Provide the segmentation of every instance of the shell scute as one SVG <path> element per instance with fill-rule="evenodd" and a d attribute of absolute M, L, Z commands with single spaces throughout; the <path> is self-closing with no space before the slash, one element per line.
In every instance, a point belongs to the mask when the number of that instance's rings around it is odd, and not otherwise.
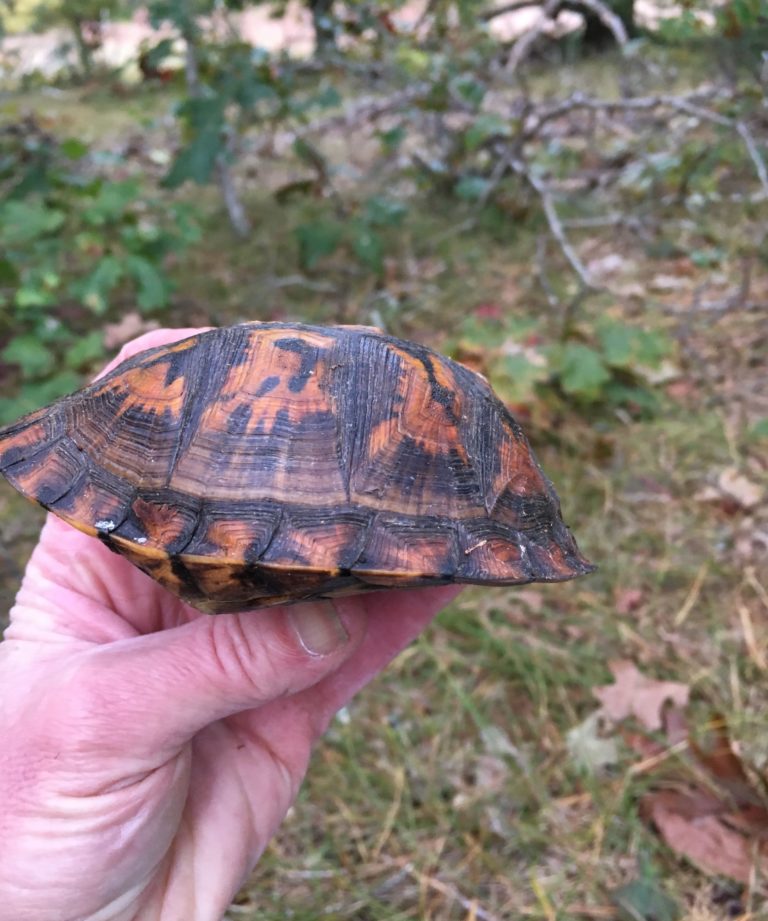
<path fill-rule="evenodd" d="M 420 345 L 397 340 L 368 327 L 315 327 L 278 323 L 255 323 L 206 332 L 135 356 L 92 385 L 0 431 L 0 469 L 17 489 L 87 533 L 94 535 L 200 610 L 215 612 L 366 590 L 374 587 L 456 581 L 501 584 L 569 579 L 591 570 L 561 518 L 558 499 L 518 426 L 481 376 Z"/>

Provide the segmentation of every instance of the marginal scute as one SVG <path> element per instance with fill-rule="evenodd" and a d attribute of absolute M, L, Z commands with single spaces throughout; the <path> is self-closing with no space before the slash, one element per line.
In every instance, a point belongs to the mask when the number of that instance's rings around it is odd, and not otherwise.
<path fill-rule="evenodd" d="M 397 586 L 460 582 L 501 585 L 572 578 L 591 570 L 561 518 L 556 492 L 538 464 L 520 428 L 480 376 L 425 347 L 395 339 L 371 327 L 315 327 L 286 323 L 253 323 L 207 332 L 133 357 L 87 388 L 0 430 L 0 470 L 22 493 L 107 545 L 198 609 L 212 613 Z"/>

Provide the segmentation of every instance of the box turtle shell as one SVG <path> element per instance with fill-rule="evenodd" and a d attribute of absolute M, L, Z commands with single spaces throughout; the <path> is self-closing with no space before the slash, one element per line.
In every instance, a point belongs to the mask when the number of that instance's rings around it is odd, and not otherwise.
<path fill-rule="evenodd" d="M 454 582 L 499 585 L 569 579 L 592 570 L 563 522 L 556 493 L 537 462 L 520 427 L 481 376 L 427 348 L 366 327 L 322 327 L 283 323 L 249 323 L 202 333 L 134 356 L 89 386 L 0 430 L 0 471 L 21 492 L 78 529 L 95 536 L 199 610 L 214 613 L 382 588 Z"/>

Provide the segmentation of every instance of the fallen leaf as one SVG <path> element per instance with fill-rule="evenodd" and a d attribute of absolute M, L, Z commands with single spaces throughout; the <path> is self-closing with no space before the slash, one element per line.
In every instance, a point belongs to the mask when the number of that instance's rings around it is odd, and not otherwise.
<path fill-rule="evenodd" d="M 477 318 L 484 319 L 501 319 L 504 315 L 503 309 L 498 303 L 492 302 L 481 302 L 475 306 L 472 312 Z"/>
<path fill-rule="evenodd" d="M 735 467 L 731 467 L 722 471 L 718 479 L 718 486 L 720 490 L 739 504 L 743 508 L 750 509 L 760 504 L 765 497 L 765 491 L 763 487 L 750 480 Z"/>
<path fill-rule="evenodd" d="M 677 758 L 658 757 L 651 751 L 656 741 L 635 736 L 627 740 L 633 749 L 645 757 L 637 767 L 655 784 L 640 802 L 641 816 L 656 828 L 668 846 L 706 873 L 727 876 L 741 882 L 749 882 L 757 868 L 763 876 L 768 869 L 768 792 L 762 777 L 749 771 L 733 747 L 725 720 L 717 715 L 709 721 L 701 743 L 692 739 L 683 710 L 670 706 L 663 714 L 668 745 L 677 745 Z"/>
<path fill-rule="evenodd" d="M 686 792 L 665 791 L 661 793 L 652 793 L 643 798 L 641 808 L 645 818 L 653 823 L 668 846 L 706 873 L 726 876 L 748 884 L 757 866 L 762 877 L 768 869 L 768 847 L 765 843 L 759 844 L 724 823 L 721 816 L 711 813 L 701 815 L 698 804 Z"/>
<path fill-rule="evenodd" d="M 569 730 L 566 735 L 566 743 L 570 756 L 578 766 L 593 774 L 597 774 L 616 764 L 620 758 L 617 743 L 614 738 L 607 738 L 601 735 L 604 722 L 602 710 L 597 710 L 589 716 L 581 723 Z"/>
<path fill-rule="evenodd" d="M 589 261 L 587 267 L 590 275 L 603 277 L 615 274 L 621 271 L 627 272 L 630 268 L 635 269 L 634 265 L 629 263 L 624 256 L 617 253 L 609 253 L 604 256 L 595 258 Z"/>
<path fill-rule="evenodd" d="M 678 277 L 677 275 L 669 275 L 659 274 L 651 279 L 649 283 L 650 289 L 663 292 L 670 291 L 678 291 L 690 287 L 690 281 L 686 279 Z"/>
<path fill-rule="evenodd" d="M 678 379 L 670 382 L 666 385 L 665 390 L 668 396 L 677 402 L 685 403 L 692 399 L 700 397 L 700 388 L 695 382 L 688 379 Z"/>
<path fill-rule="evenodd" d="M 689 689 L 687 685 L 677 682 L 661 681 L 644 676 L 631 661 L 621 660 L 608 664 L 615 678 L 615 684 L 594 688 L 592 692 L 601 703 L 603 713 L 615 723 L 632 716 L 636 717 L 644 727 L 650 730 L 656 730 L 662 727 L 664 706 L 669 701 L 682 707 L 688 703 Z"/>
<path fill-rule="evenodd" d="M 106 324 L 104 328 L 104 344 L 107 349 L 114 349 L 146 332 L 159 328 L 159 322 L 152 320 L 146 320 L 139 314 L 135 312 L 124 314 L 121 320 L 113 324 Z"/>
<path fill-rule="evenodd" d="M 617 613 L 624 615 L 628 615 L 641 606 L 645 598 L 645 594 L 643 590 L 636 588 L 628 588 L 620 591 L 616 597 L 615 606 Z"/>
<path fill-rule="evenodd" d="M 715 782 L 718 788 L 726 793 L 730 801 L 729 805 L 737 807 L 740 813 L 739 825 L 752 821 L 756 831 L 762 836 L 768 835 L 768 799 L 765 788 L 759 790 L 748 773 L 742 760 L 733 749 L 726 722 L 723 717 L 717 716 L 710 721 L 706 737 L 706 747 L 692 738 L 688 740 L 689 748 L 696 761 L 697 765 L 705 770 Z"/>

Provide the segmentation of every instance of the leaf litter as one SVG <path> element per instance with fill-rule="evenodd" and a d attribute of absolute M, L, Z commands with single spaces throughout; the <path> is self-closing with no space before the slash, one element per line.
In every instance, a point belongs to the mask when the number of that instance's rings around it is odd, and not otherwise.
<path fill-rule="evenodd" d="M 576 728 L 580 734 L 595 734 L 598 724 L 604 730 L 592 758 L 594 768 L 607 761 L 608 743 L 617 741 L 605 731 L 611 727 L 640 759 L 629 769 L 630 776 L 644 775 L 648 786 L 639 803 L 639 816 L 653 828 L 670 849 L 706 874 L 729 877 L 755 891 L 768 889 L 768 783 L 765 777 L 742 760 L 723 716 L 712 716 L 697 732 L 692 726 L 687 708 L 690 689 L 684 683 L 656 680 L 642 674 L 631 661 L 612 662 L 615 683 L 592 689 L 602 706 Z M 577 750 L 571 747 L 571 734 L 568 745 L 575 760 L 579 760 Z M 626 724 L 633 719 L 641 730 Z"/>

